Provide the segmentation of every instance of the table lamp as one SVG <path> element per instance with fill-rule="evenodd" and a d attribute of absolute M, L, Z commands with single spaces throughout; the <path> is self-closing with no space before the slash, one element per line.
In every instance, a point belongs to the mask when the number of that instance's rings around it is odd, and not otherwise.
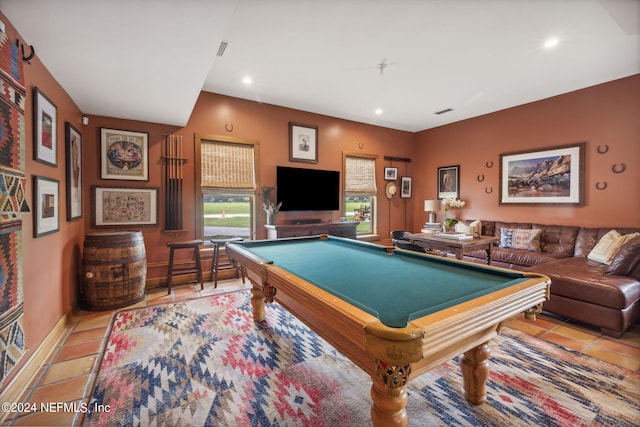
<path fill-rule="evenodd" d="M 428 222 L 431 223 L 436 223 L 436 215 L 435 211 L 439 211 L 440 209 L 440 201 L 438 200 L 425 200 L 424 203 L 424 208 L 425 212 L 430 212 Z"/>

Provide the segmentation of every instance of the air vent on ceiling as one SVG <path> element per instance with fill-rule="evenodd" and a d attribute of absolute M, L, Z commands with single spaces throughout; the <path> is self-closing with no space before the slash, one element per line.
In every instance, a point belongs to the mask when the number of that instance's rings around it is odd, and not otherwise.
<path fill-rule="evenodd" d="M 226 41 L 223 40 L 220 44 L 219 48 L 217 52 L 217 56 L 221 57 L 224 53 L 230 42 Z"/>
<path fill-rule="evenodd" d="M 444 109 L 440 111 L 435 112 L 434 114 L 439 115 L 453 111 L 453 109 L 451 108 L 446 108 L 448 109 Z"/>

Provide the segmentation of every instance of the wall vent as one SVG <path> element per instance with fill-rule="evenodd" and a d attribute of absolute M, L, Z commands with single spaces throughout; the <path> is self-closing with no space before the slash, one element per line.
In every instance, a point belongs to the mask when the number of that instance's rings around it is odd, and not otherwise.
<path fill-rule="evenodd" d="M 231 42 L 225 41 L 223 40 L 220 44 L 217 52 L 217 56 L 222 57 L 226 49 L 230 43 Z"/>
<path fill-rule="evenodd" d="M 448 109 L 444 109 L 436 112 L 433 114 L 439 115 L 453 111 L 453 109 L 451 108 L 446 108 Z"/>

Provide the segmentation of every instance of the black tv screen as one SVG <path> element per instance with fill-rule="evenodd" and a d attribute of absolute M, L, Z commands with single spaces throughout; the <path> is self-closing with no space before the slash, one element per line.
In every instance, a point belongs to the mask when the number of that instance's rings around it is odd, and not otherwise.
<path fill-rule="evenodd" d="M 330 211 L 339 210 L 340 194 L 340 172 L 334 171 L 277 166 L 276 187 L 276 197 L 277 203 L 283 202 L 280 211 Z"/>

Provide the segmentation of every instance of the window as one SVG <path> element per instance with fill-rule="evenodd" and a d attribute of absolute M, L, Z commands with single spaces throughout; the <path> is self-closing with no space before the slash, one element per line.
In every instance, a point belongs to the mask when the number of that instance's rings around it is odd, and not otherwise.
<path fill-rule="evenodd" d="M 197 144 L 196 159 L 197 180 L 201 191 L 201 197 L 197 200 L 198 220 L 197 227 L 204 241 L 216 238 L 241 237 L 251 239 L 254 235 L 254 196 L 256 188 L 255 173 L 256 143 L 236 140 L 229 140 L 223 137 L 200 137 L 196 139 Z"/>
<path fill-rule="evenodd" d="M 350 220 L 359 221 L 360 223 L 357 228 L 357 234 L 376 234 L 376 197 L 377 192 L 376 179 L 376 155 L 352 154 L 343 154 L 344 169 L 345 201 L 345 217 Z"/>

